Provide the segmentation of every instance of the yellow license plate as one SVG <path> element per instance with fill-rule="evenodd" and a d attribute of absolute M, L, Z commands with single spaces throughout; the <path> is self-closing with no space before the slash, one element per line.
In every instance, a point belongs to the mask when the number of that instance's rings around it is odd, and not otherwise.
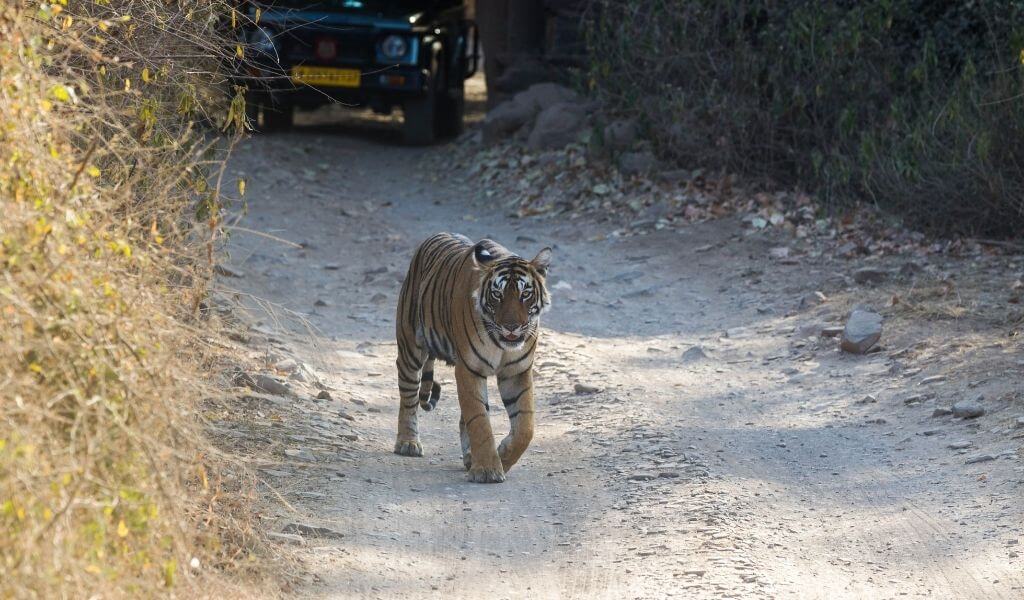
<path fill-rule="evenodd" d="M 335 87 L 345 87 L 354 88 L 360 86 L 360 71 L 356 69 L 348 69 L 324 67 L 297 66 L 292 68 L 291 75 L 293 82 L 312 86 Z"/>

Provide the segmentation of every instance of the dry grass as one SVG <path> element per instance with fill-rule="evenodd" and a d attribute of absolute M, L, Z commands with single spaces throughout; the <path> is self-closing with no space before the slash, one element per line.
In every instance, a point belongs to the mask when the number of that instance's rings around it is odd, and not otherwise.
<path fill-rule="evenodd" d="M 233 46 L 222 44 L 217 30 L 228 28 L 221 3 L 198 0 L 124 0 L 40 3 L 12 0 L 0 6 L 0 303 L 0 597 L 250 596 L 240 575 L 258 563 L 245 518 L 244 488 L 200 433 L 199 401 L 218 392 L 206 388 L 204 371 L 215 359 L 205 336 L 213 335 L 203 306 L 220 222 L 221 195 L 219 175 L 226 143 L 214 139 L 196 123 L 241 124 L 239 105 L 224 96 L 229 89 L 219 72 Z"/>

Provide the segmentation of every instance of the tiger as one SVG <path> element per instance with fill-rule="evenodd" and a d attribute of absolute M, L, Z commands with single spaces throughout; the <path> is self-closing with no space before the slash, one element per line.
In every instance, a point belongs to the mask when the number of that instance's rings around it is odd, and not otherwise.
<path fill-rule="evenodd" d="M 551 298 L 544 282 L 552 259 L 551 247 L 545 247 L 529 262 L 488 238 L 475 243 L 459 234 L 439 233 L 424 241 L 415 252 L 402 286 L 396 312 L 397 366 L 400 401 L 397 438 L 393 452 L 399 455 L 418 457 L 424 454 L 418 435 L 417 408 L 430 412 L 438 403 L 442 387 L 434 379 L 434 364 L 437 358 L 454 367 L 460 414 L 459 426 L 463 464 L 472 483 L 501 483 L 528 447 L 534 435 L 534 397 L 532 373 L 541 315 L 550 308 Z M 510 431 L 496 448 L 488 416 L 487 377 L 497 377 L 499 392 L 510 422 Z"/>

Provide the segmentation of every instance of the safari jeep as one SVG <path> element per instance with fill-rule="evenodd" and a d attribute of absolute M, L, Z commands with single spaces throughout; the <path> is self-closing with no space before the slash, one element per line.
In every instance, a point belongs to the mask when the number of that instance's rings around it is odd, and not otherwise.
<path fill-rule="evenodd" d="M 464 107 L 464 81 L 475 73 L 479 62 L 478 38 L 475 25 L 466 19 L 463 0 L 250 0 L 243 9 L 247 17 L 243 31 L 246 60 L 241 82 L 247 87 L 248 117 L 258 130 L 273 130 L 291 127 L 295 108 L 311 109 L 334 101 L 355 107 L 369 107 L 380 114 L 388 114 L 397 106 L 403 110 L 403 135 L 410 144 L 429 144 L 439 137 L 456 135 L 462 131 Z"/>

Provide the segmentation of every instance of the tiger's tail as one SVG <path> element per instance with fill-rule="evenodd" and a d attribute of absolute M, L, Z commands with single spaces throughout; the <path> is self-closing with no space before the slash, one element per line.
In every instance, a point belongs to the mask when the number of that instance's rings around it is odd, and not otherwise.
<path fill-rule="evenodd" d="M 433 372 L 434 358 L 428 358 L 422 369 L 419 393 L 418 395 L 420 406 L 424 411 L 430 411 L 434 409 L 439 399 L 441 391 L 441 385 L 437 382 L 433 381 Z"/>

